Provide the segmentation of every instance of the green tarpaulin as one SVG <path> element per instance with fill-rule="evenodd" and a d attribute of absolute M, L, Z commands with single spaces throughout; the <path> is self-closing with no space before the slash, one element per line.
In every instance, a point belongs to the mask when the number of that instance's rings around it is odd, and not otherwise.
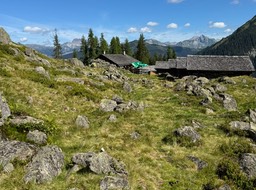
<path fill-rule="evenodd" d="M 135 68 L 139 68 L 148 66 L 148 65 L 141 62 L 133 62 L 132 64 Z"/>

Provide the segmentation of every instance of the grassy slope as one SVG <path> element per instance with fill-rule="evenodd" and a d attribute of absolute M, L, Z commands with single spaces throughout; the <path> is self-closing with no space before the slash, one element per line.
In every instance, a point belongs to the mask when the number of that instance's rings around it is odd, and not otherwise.
<path fill-rule="evenodd" d="M 102 146 L 112 156 L 123 161 L 126 165 L 129 173 L 129 180 L 132 189 L 201 189 L 203 184 L 213 182 L 218 185 L 224 184 L 215 173 L 218 164 L 225 156 L 219 149 L 220 145 L 239 138 L 235 136 L 229 137 L 216 126 L 223 125 L 232 120 L 233 115 L 243 115 L 248 108 L 256 108 L 256 98 L 254 89 L 255 79 L 248 77 L 236 77 L 237 85 L 228 85 L 228 92 L 237 99 L 240 113 L 227 113 L 218 102 L 213 102 L 212 107 L 215 111 L 215 115 L 205 115 L 205 107 L 199 105 L 201 98 L 190 96 L 183 92 L 176 92 L 171 88 L 164 87 L 165 81 L 159 79 L 154 76 L 136 75 L 123 71 L 126 76 L 136 79 L 145 78 L 153 83 L 149 85 L 144 85 L 140 82 L 133 83 L 133 92 L 128 94 L 122 90 L 122 86 L 117 82 L 106 80 L 103 87 L 95 85 L 95 81 L 100 82 L 96 76 L 102 73 L 104 69 L 87 67 L 83 69 L 75 68 L 65 64 L 69 69 L 77 71 L 75 75 L 59 70 L 64 67 L 63 61 L 50 60 L 53 66 L 47 69 L 52 79 L 46 80 L 32 70 L 37 66 L 37 63 L 28 62 L 21 58 L 1 53 L 0 58 L 0 90 L 7 99 L 13 113 L 24 113 L 48 121 L 55 130 L 49 134 L 49 144 L 55 144 L 62 148 L 65 155 L 65 161 L 67 168 L 64 168 L 62 174 L 50 183 L 44 185 L 24 184 L 22 179 L 25 165 L 21 163 L 16 163 L 16 170 L 10 174 L 0 173 L 0 189 L 67 189 L 73 187 L 84 189 L 99 189 L 99 183 L 103 176 L 99 176 L 92 173 L 78 173 L 66 178 L 67 170 L 72 155 L 79 152 L 99 151 Z M 184 148 L 177 144 L 171 145 L 165 143 L 161 140 L 177 128 L 189 124 L 193 119 L 208 127 L 198 131 L 202 136 L 202 144 L 197 147 Z M 147 107 L 142 111 L 129 111 L 125 113 L 115 113 L 119 119 L 114 123 L 107 120 L 111 113 L 99 111 L 99 103 L 102 98 L 111 98 L 116 94 L 123 97 L 125 101 L 133 100 L 146 103 Z M 78 129 L 74 125 L 77 115 L 86 115 L 90 121 L 90 128 L 86 130 Z M 194 163 L 187 159 L 187 155 L 193 155 L 208 162 L 209 166 L 201 171 L 197 171 Z M 78 85 L 74 83 L 55 82 L 53 78 L 72 77 L 81 78 L 85 81 L 85 85 Z M 130 134 L 135 131 L 139 132 L 142 136 L 138 140 L 131 139 Z M 9 136 L 13 139 L 24 139 L 24 135 L 15 133 Z M 33 104 L 28 103 L 28 96 L 33 97 Z M 79 93 L 75 94 L 67 86 L 71 86 Z M 96 75 L 89 77 L 83 74 L 90 72 Z M 168 182 L 178 182 L 171 187 Z M 242 78 L 247 80 L 246 85 L 242 82 Z"/>

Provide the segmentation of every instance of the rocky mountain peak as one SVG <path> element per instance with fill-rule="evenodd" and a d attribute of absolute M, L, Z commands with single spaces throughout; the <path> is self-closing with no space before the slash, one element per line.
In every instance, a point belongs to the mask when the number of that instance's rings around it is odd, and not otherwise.
<path fill-rule="evenodd" d="M 9 44 L 11 41 L 9 34 L 3 29 L 5 28 L 0 27 L 0 43 L 7 44 Z"/>

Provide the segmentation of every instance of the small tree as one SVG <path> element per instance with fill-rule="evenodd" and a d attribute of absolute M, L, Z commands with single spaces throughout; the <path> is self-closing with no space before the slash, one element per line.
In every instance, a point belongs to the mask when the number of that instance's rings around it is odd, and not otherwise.
<path fill-rule="evenodd" d="M 143 34 L 140 34 L 140 38 L 139 38 L 137 47 L 136 58 L 144 63 L 149 63 L 149 56 L 150 58 L 149 53 L 147 47 L 146 47 Z"/>
<path fill-rule="evenodd" d="M 96 56 L 96 49 L 97 45 L 96 42 L 92 29 L 89 29 L 88 40 L 88 51 L 89 49 L 88 54 L 89 61 L 95 58 L 96 58 L 97 54 Z"/>
<path fill-rule="evenodd" d="M 72 56 L 73 58 L 77 58 L 78 54 L 76 49 L 74 49 L 73 52 Z"/>
<path fill-rule="evenodd" d="M 170 47 L 172 46 L 168 46 L 166 56 L 167 56 L 167 60 L 170 59 L 175 59 L 176 58 L 176 54 L 175 51 Z"/>
<path fill-rule="evenodd" d="M 126 39 L 124 44 L 123 45 L 123 49 L 126 53 L 128 55 L 132 56 L 132 52 L 128 39 Z"/>
<path fill-rule="evenodd" d="M 61 46 L 59 42 L 57 31 L 57 29 L 55 29 L 53 44 L 54 44 L 53 54 L 54 52 L 53 56 L 54 58 L 59 59 L 62 57 L 62 50 Z"/>
<path fill-rule="evenodd" d="M 101 33 L 100 42 L 100 54 L 108 53 L 108 44 L 106 40 L 104 39 L 104 35 L 105 34 Z"/>
<path fill-rule="evenodd" d="M 86 40 L 84 36 L 82 36 L 81 43 L 80 51 L 82 55 L 82 57 L 81 58 L 84 64 L 88 64 L 88 45 Z"/>

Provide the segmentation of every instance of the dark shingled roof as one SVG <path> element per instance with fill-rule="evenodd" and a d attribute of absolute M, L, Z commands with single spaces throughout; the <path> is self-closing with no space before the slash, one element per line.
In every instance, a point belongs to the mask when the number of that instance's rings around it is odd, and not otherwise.
<path fill-rule="evenodd" d="M 170 59 L 167 61 L 156 61 L 156 63 L 155 68 L 158 69 L 167 69 L 176 68 L 176 60 L 174 59 Z"/>
<path fill-rule="evenodd" d="M 128 55 L 118 54 L 103 54 L 99 56 L 99 58 L 109 62 L 116 65 L 120 67 L 128 66 L 132 64 L 130 63 L 137 62 L 139 61 Z"/>
<path fill-rule="evenodd" d="M 249 57 L 250 56 L 224 56 L 198 55 L 188 55 L 187 58 L 187 70 L 191 70 L 210 71 L 246 71 L 250 72 L 255 71 L 254 67 Z"/>
<path fill-rule="evenodd" d="M 177 57 L 176 60 L 177 65 L 176 66 L 177 69 L 186 69 L 187 67 L 187 58 L 185 57 Z"/>

